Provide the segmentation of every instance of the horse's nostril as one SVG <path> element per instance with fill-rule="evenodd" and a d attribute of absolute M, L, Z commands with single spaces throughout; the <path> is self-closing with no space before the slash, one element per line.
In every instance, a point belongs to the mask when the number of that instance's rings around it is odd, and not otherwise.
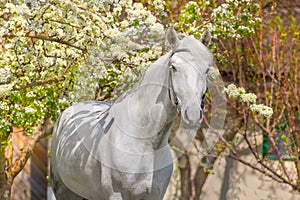
<path fill-rule="evenodd" d="M 188 121 L 189 119 L 188 114 L 186 109 L 185 111 L 185 116 Z"/>

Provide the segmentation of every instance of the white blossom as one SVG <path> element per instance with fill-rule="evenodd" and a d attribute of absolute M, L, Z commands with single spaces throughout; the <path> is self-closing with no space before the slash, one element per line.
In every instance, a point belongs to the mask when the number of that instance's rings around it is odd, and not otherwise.
<path fill-rule="evenodd" d="M 111 29 L 108 29 L 104 31 L 104 35 L 105 35 L 112 38 L 117 36 L 121 33 L 120 32 L 118 29 L 114 28 L 109 28 Z"/>
<path fill-rule="evenodd" d="M 60 104 L 64 104 L 68 102 L 66 98 L 61 98 L 58 100 Z"/>
<path fill-rule="evenodd" d="M 37 111 L 33 108 L 29 107 L 25 107 L 25 109 L 24 107 L 25 113 L 31 113 L 32 114 L 36 112 Z"/>
<path fill-rule="evenodd" d="M 35 97 L 35 95 L 33 91 L 31 91 L 27 93 L 26 96 L 30 98 L 33 97 Z"/>
<path fill-rule="evenodd" d="M 164 26 L 162 24 L 158 23 L 154 23 L 151 27 L 150 25 L 150 30 L 154 32 L 158 32 L 162 33 L 164 30 Z"/>
<path fill-rule="evenodd" d="M 123 28 L 127 28 L 129 25 L 129 24 L 128 20 L 124 20 L 120 22 L 120 26 Z"/>
<path fill-rule="evenodd" d="M 133 5 L 134 9 L 139 10 L 143 10 L 144 8 L 143 4 L 141 3 L 134 3 Z"/>
<path fill-rule="evenodd" d="M 244 94 L 245 94 L 245 89 L 241 87 L 237 87 L 233 84 L 231 84 L 227 86 L 228 87 L 224 89 L 224 92 L 228 94 L 227 95 L 230 97 L 228 98 L 235 99 L 239 97 Z"/>
<path fill-rule="evenodd" d="M 4 83 L 8 82 L 11 77 L 11 75 L 12 75 L 9 67 L 8 66 L 4 66 L 6 67 L 0 68 L 0 84 L 3 83 Z"/>
<path fill-rule="evenodd" d="M 153 3 L 152 3 L 154 7 L 155 10 L 158 11 L 163 11 L 164 9 L 165 1 L 161 0 L 153 0 Z"/>
<path fill-rule="evenodd" d="M 13 88 L 14 84 L 2 84 L 4 85 L 0 85 L 0 98 L 7 96 L 9 96 Z"/>
<path fill-rule="evenodd" d="M 8 103 L 4 101 L 0 101 L 0 110 L 3 111 L 8 111 L 9 109 L 9 107 Z"/>
<path fill-rule="evenodd" d="M 11 12 L 15 12 L 16 11 L 16 7 L 15 4 L 11 3 L 7 3 L 5 4 L 6 10 L 4 11 L 8 13 Z"/>
<path fill-rule="evenodd" d="M 119 16 L 121 14 L 122 8 L 120 5 L 116 5 L 116 6 L 113 10 L 114 15 Z"/>
<path fill-rule="evenodd" d="M 242 101 L 246 103 L 256 103 L 257 96 L 255 94 L 251 93 L 245 93 L 247 94 L 243 94 L 240 96 Z"/>
<path fill-rule="evenodd" d="M 254 104 L 250 106 L 251 111 L 255 114 L 258 114 L 263 116 L 268 117 L 272 116 L 273 112 L 272 108 L 269 107 L 262 104 L 256 105 L 258 104 Z"/>
<path fill-rule="evenodd" d="M 93 0 L 79 1 L 68 0 L 51 2 L 44 0 L 24 0 L 11 3 L 3 3 L 4 7 L 1 12 L 9 13 L 9 20 L 3 20 L 0 29 L 0 38 L 5 34 L 11 33 L 17 36 L 5 40 L 0 61 L 0 98 L 15 94 L 17 98 L 22 98 L 22 104 L 16 103 L 9 107 L 9 111 L 3 110 L 4 106 L 0 106 L 5 117 L 10 111 L 13 117 L 21 118 L 24 113 L 37 113 L 42 120 L 48 109 L 59 110 L 62 104 L 76 102 L 81 98 L 85 100 L 95 98 L 95 92 L 99 86 L 99 80 L 103 79 L 105 84 L 115 87 L 121 84 L 134 81 L 145 68 L 161 55 L 164 41 L 164 26 L 158 23 L 156 18 L 147 7 L 140 3 L 135 3 L 131 0 L 91 1 Z M 12 92 L 12 89 L 38 80 L 42 81 L 50 78 L 61 77 L 63 73 L 67 80 L 74 79 L 74 85 L 70 85 L 70 81 L 60 82 L 59 88 L 54 84 L 32 87 L 32 91 L 22 94 L 17 90 Z M 154 0 L 148 3 L 156 11 L 164 12 L 165 0 Z M 39 36 L 52 38 L 67 42 L 68 44 L 35 38 L 30 40 L 25 34 L 35 34 Z M 63 90 L 62 96 L 39 98 L 41 93 L 57 90 Z M 36 123 L 25 118 L 19 125 L 31 126 Z M 120 14 L 124 8 L 127 15 L 120 19 Z M 10 83 L 16 75 L 20 75 L 14 82 Z M 51 102 L 58 100 L 59 104 Z M 139 41 L 142 35 L 143 41 Z"/>
<path fill-rule="evenodd" d="M 32 13 L 28 6 L 26 4 L 22 4 L 16 7 L 16 12 L 20 15 L 25 15 L 30 16 Z"/>
<path fill-rule="evenodd" d="M 258 114 L 266 117 L 270 117 L 273 113 L 273 112 L 272 108 L 269 107 L 262 104 L 257 105 L 256 102 L 257 97 L 255 94 L 251 93 L 246 93 L 244 88 L 240 87 L 237 87 L 237 86 L 233 84 L 229 84 L 223 91 L 224 92 L 230 97 L 228 98 L 235 99 L 240 98 L 241 101 L 246 103 L 250 103 L 250 109 L 254 114 Z"/>
<path fill-rule="evenodd" d="M 156 18 L 155 16 L 151 15 L 146 19 L 145 23 L 146 21 L 146 24 L 151 25 L 155 23 L 157 19 Z"/>

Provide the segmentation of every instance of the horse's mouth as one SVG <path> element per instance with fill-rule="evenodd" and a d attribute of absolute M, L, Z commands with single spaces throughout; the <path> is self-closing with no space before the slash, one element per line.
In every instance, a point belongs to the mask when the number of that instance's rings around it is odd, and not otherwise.
<path fill-rule="evenodd" d="M 191 130 L 197 130 L 201 125 L 201 121 L 202 123 L 203 118 L 199 119 L 197 122 L 193 122 L 185 119 L 183 117 L 181 121 L 181 125 L 184 129 Z"/>

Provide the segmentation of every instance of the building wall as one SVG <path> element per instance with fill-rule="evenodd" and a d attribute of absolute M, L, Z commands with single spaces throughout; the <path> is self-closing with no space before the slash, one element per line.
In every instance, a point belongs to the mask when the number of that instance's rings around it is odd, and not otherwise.
<path fill-rule="evenodd" d="M 214 170 L 214 174 L 210 174 L 203 188 L 203 191 L 200 197 L 201 200 L 210 200 L 214 199 L 225 200 L 282 200 L 291 200 L 300 199 L 299 193 L 292 190 L 292 188 L 287 185 L 278 183 L 246 166 L 238 162 L 228 158 L 221 158 L 215 163 Z"/>

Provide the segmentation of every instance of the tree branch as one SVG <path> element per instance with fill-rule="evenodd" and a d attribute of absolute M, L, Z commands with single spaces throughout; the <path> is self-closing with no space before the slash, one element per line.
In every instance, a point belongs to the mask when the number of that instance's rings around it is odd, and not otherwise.
<path fill-rule="evenodd" d="M 191 168 L 189 158 L 189 156 L 185 154 L 184 154 L 178 158 L 178 166 L 180 170 L 181 191 L 182 192 L 181 196 L 181 200 L 190 200 L 190 197 L 192 192 L 191 181 L 190 182 L 191 176 Z"/>
<path fill-rule="evenodd" d="M 26 33 L 24 36 L 20 36 L 22 37 L 26 37 L 30 38 L 35 39 L 45 40 L 62 44 L 75 48 L 82 51 L 82 52 L 86 52 L 88 50 L 85 48 L 83 48 L 75 45 L 67 41 L 61 40 L 57 38 L 53 38 L 49 36 L 45 35 L 40 35 L 32 33 Z M 17 35 L 12 33 L 6 33 L 8 34 L 4 34 L 3 37 L 5 38 L 21 37 L 19 36 Z"/>
<path fill-rule="evenodd" d="M 50 78 L 43 80 L 39 80 L 37 81 L 35 80 L 28 84 L 19 86 L 14 86 L 12 90 L 14 91 L 23 89 L 28 88 L 35 86 L 37 86 L 47 84 L 57 83 L 65 80 L 65 78 L 63 75 L 62 77 L 56 78 Z"/>
<path fill-rule="evenodd" d="M 280 155 L 279 150 L 273 138 L 271 133 L 268 129 L 264 127 L 260 124 L 259 123 L 254 117 L 252 117 L 255 123 L 261 128 L 263 128 L 262 130 L 267 134 L 270 142 L 275 151 L 276 155 L 278 158 L 280 164 L 285 175 L 288 179 L 289 182 L 292 182 L 292 180 L 288 172 L 287 171 L 286 167 L 284 161 L 283 163 L 282 155 Z M 258 161 L 259 160 L 260 160 L 256 155 L 246 135 L 244 135 L 244 139 L 245 139 L 252 153 Z M 262 161 L 260 164 L 263 165 Z M 266 167 L 266 165 L 263 166 Z M 268 167 L 267 169 L 269 170 Z"/>
<path fill-rule="evenodd" d="M 62 73 L 61 77 L 57 78 L 50 78 L 43 80 L 37 80 L 39 81 L 34 80 L 30 83 L 25 85 L 18 86 L 14 86 L 12 90 L 14 91 L 23 89 L 28 88 L 35 86 L 37 86 L 47 84 L 57 83 L 65 80 L 65 75 L 66 73 L 72 65 L 77 59 L 78 58 L 76 58 L 71 61 L 73 62 L 70 62 L 66 68 L 62 71 Z"/>
<path fill-rule="evenodd" d="M 8 179 L 10 183 L 12 183 L 14 179 L 20 172 L 24 167 L 31 156 L 34 150 L 36 144 L 41 140 L 52 134 L 53 128 L 53 126 L 50 120 L 46 120 L 44 124 L 38 126 L 33 134 L 28 141 L 26 146 L 24 148 L 19 154 L 18 157 L 14 163 L 10 166 L 8 166 Z"/>

